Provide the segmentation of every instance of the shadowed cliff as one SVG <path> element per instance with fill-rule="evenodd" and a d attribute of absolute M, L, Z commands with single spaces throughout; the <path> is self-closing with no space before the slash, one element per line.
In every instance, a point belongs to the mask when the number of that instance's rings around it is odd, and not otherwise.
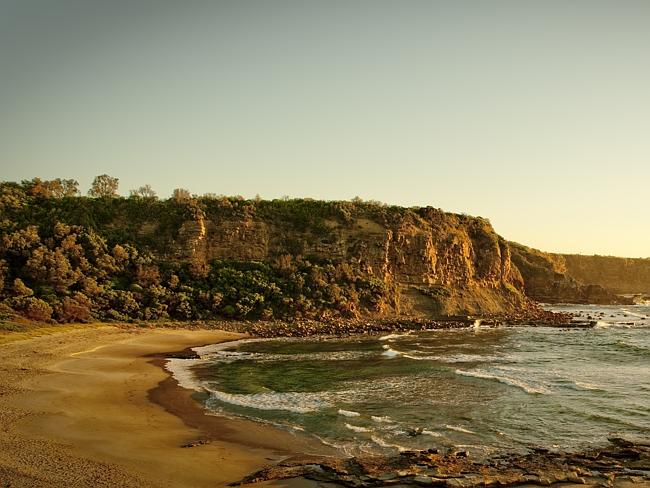
<path fill-rule="evenodd" d="M 634 294 L 639 293 L 650 294 L 650 258 L 643 259 L 623 258 L 608 256 L 591 256 L 563 254 L 561 256 L 565 264 L 567 274 L 584 283 L 592 283 L 607 287 L 615 293 L 624 294 Z"/>
<path fill-rule="evenodd" d="M 515 243 L 510 243 L 513 262 L 521 272 L 525 285 L 525 292 L 532 298 L 541 302 L 554 303 L 560 302 L 569 303 L 624 304 L 634 303 L 634 298 L 621 296 L 623 294 L 637 294 L 641 295 L 650 293 L 650 259 L 635 259 L 604 256 L 593 256 L 547 253 Z"/>

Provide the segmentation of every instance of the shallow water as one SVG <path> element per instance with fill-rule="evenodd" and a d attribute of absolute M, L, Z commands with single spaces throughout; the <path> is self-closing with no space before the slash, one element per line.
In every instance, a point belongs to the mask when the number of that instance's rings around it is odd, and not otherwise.
<path fill-rule="evenodd" d="M 394 451 L 398 449 L 458 446 L 480 455 L 504 450 L 523 451 L 530 445 L 570 450 L 603 443 L 612 432 L 650 437 L 650 306 L 554 306 L 553 309 L 581 313 L 583 318 L 599 321 L 595 329 L 569 329 L 525 327 L 431 331 L 347 339 L 295 339 L 257 340 L 197 348 L 201 360 L 173 360 L 169 366 L 183 386 L 210 393 L 205 406 L 212 411 L 257 419 L 314 435 L 350 453 Z"/>

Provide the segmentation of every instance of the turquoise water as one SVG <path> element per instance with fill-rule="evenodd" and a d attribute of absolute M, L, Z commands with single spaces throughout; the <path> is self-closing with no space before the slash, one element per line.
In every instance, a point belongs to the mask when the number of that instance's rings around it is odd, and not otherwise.
<path fill-rule="evenodd" d="M 571 311 L 599 321 L 594 329 L 567 330 L 555 328 L 519 327 L 417 332 L 407 335 L 368 336 L 345 339 L 289 339 L 249 341 L 199 348 L 200 360 L 176 360 L 170 366 L 183 385 L 209 393 L 205 407 L 212 411 L 256 419 L 313 435 L 350 453 L 394 451 L 398 449 L 460 446 L 478 455 L 506 450 L 521 451 L 531 446 L 573 450 L 604 442 L 612 432 L 650 438 L 650 306 L 590 307 L 563 306 L 554 308 Z"/>

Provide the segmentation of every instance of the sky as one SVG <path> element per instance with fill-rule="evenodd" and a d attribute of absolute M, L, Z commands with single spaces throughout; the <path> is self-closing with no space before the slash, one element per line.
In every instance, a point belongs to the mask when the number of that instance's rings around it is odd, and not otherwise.
<path fill-rule="evenodd" d="M 164 198 L 179 186 L 197 194 L 211 193 L 269 198 L 288 196 L 334 200 L 358 197 L 406 206 L 430 206 L 489 218 L 499 235 L 547 251 L 650 258 L 650 3 L 646 0 L 457 0 L 441 1 L 393 0 L 210 0 L 0 0 L 0 180 L 76 178 L 85 193 L 95 175 L 107 173 L 120 179 L 120 194 L 148 183 Z"/>

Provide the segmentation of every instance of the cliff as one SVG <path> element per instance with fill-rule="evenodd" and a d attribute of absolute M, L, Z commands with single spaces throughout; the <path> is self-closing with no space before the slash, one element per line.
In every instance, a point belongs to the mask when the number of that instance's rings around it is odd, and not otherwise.
<path fill-rule="evenodd" d="M 497 235 L 487 219 L 443 212 L 433 208 L 404 208 L 363 201 L 251 200 L 224 197 L 158 200 L 154 198 L 43 198 L 14 183 L 0 185 L 2 243 L 0 247 L 0 285 L 4 304 L 27 314 L 64 321 L 81 317 L 151 320 L 156 318 L 205 319 L 223 317 L 250 318 L 398 317 L 432 317 L 474 314 L 496 316 L 523 314 L 535 307 L 524 295 L 522 276 L 512 263 L 509 243 Z"/>
<path fill-rule="evenodd" d="M 608 288 L 617 294 L 636 294 L 641 293 L 650 294 L 650 258 L 638 259 L 596 255 L 592 256 L 565 254 L 558 256 L 563 260 L 567 274 L 582 282 L 600 285 Z"/>
<path fill-rule="evenodd" d="M 79 321 L 94 319 L 138 320 L 239 318 L 246 319 L 442 317 L 460 315 L 503 316 L 529 316 L 539 310 L 528 297 L 544 302 L 629 303 L 616 293 L 650 291 L 650 266 L 646 260 L 575 256 L 546 253 L 503 240 L 484 218 L 444 212 L 431 207 L 407 208 L 360 201 L 317 201 L 309 199 L 247 200 L 240 197 L 188 197 L 160 200 L 150 197 L 111 197 L 95 198 L 43 195 L 28 184 L 0 183 L 0 316 L 4 306 L 38 320 Z"/>
<path fill-rule="evenodd" d="M 405 208 L 346 202 L 322 202 L 300 200 L 247 202 L 245 212 L 232 212 L 229 208 L 232 202 L 202 202 L 202 209 L 193 219 L 184 221 L 166 251 L 166 256 L 199 264 L 222 259 L 236 260 L 274 261 L 287 256 L 303 256 L 316 261 L 327 260 L 348 264 L 361 271 L 365 278 L 381 281 L 392 292 L 385 313 L 429 316 L 467 314 L 500 314 L 516 312 L 525 306 L 521 275 L 511 264 L 509 244 L 496 234 L 486 219 L 446 213 L 434 208 Z"/>
<path fill-rule="evenodd" d="M 650 292 L 650 260 L 595 256 L 571 255 L 547 253 L 515 243 L 510 243 L 513 261 L 521 273 L 524 281 L 526 294 L 536 300 L 548 303 L 559 303 L 632 304 L 634 299 L 620 295 L 646 293 Z"/>

